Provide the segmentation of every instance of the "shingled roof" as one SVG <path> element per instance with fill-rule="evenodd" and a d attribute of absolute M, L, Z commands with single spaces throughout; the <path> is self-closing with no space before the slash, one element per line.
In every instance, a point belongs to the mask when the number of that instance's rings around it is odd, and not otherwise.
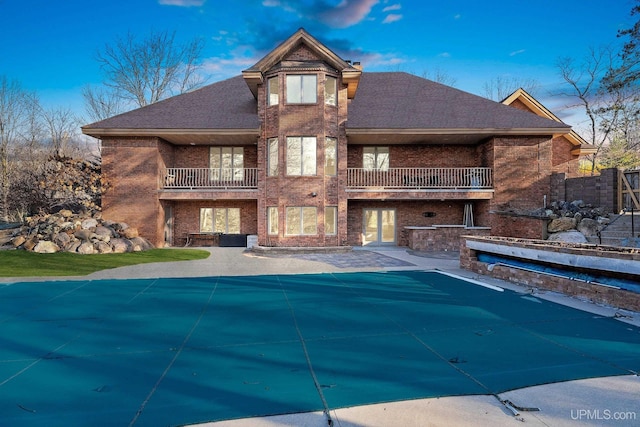
<path fill-rule="evenodd" d="M 349 102 L 347 132 L 353 143 L 362 135 L 371 143 L 373 134 L 411 134 L 413 138 L 395 141 L 400 142 L 414 141 L 418 135 L 422 140 L 436 140 L 438 135 L 458 135 L 458 142 L 472 142 L 492 134 L 562 134 L 570 131 L 570 126 L 558 121 L 552 120 L 419 77 L 402 72 L 367 72 L 362 74 L 355 98 Z M 257 112 L 257 103 L 241 75 L 233 78 L 212 84 L 198 90 L 178 96 L 98 122 L 83 127 L 83 133 L 98 137 L 106 135 L 155 135 L 179 142 L 178 134 L 248 134 L 255 141 L 260 127 Z"/>
<path fill-rule="evenodd" d="M 392 129 L 493 129 L 497 130 L 520 129 L 546 129 L 569 130 L 569 126 L 563 123 L 543 118 L 442 84 L 402 72 L 369 72 L 362 75 L 357 95 L 349 107 L 349 128 Z"/>
<path fill-rule="evenodd" d="M 209 134 L 229 135 L 234 134 L 249 134 L 254 143 L 259 132 L 256 102 L 241 75 L 209 85 L 195 91 L 183 94 L 85 126 L 81 129 L 86 134 L 98 137 L 109 135 L 147 135 L 160 136 L 174 142 L 181 142 L 180 134 L 199 134 L 210 140 Z"/>

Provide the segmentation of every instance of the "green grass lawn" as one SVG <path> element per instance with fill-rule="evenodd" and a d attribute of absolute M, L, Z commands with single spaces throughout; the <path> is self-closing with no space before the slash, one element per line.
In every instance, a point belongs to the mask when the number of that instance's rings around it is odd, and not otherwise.
<path fill-rule="evenodd" d="M 105 254 L 85 255 L 61 252 L 50 254 L 41 254 L 19 250 L 8 250 L 0 251 L 0 277 L 73 276 L 83 276 L 100 270 L 146 263 L 195 260 L 206 258 L 211 254 L 205 250 L 183 249 L 154 249 L 146 251 L 118 254 Z"/>

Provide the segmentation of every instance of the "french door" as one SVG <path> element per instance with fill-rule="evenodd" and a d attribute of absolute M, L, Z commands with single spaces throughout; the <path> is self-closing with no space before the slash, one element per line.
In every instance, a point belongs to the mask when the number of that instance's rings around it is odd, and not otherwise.
<path fill-rule="evenodd" d="M 396 214 L 395 209 L 364 209 L 363 218 L 363 245 L 388 245 L 395 244 L 396 240 Z"/>

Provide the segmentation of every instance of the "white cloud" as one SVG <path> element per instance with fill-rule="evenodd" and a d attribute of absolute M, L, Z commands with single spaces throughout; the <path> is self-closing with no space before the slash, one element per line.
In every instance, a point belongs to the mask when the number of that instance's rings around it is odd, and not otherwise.
<path fill-rule="evenodd" d="M 205 2 L 207 0 L 158 0 L 160 5 L 176 6 L 185 7 L 190 7 L 194 6 L 198 7 L 202 6 Z"/>
<path fill-rule="evenodd" d="M 521 50 L 514 51 L 509 54 L 509 56 L 515 56 L 523 53 L 527 50 L 523 49 L 519 49 Z"/>
<path fill-rule="evenodd" d="M 373 6 L 378 3 L 378 0 L 343 0 L 342 2 L 332 9 L 322 11 L 319 15 L 320 19 L 329 25 L 335 28 L 346 28 L 359 23 L 365 19 L 369 14 Z"/>
<path fill-rule="evenodd" d="M 383 9 L 383 12 L 395 11 L 396 10 L 401 10 L 402 6 L 399 4 L 393 4 L 395 5 L 388 6 Z"/>
<path fill-rule="evenodd" d="M 461 18 L 461 14 L 456 14 L 455 16 L 454 14 L 454 19 L 457 20 Z"/>
<path fill-rule="evenodd" d="M 443 52 L 437 55 L 439 57 L 446 58 L 450 58 L 451 56 L 452 55 L 448 52 Z"/>
<path fill-rule="evenodd" d="M 207 75 L 212 77 L 214 81 L 232 77 L 240 74 L 242 70 L 250 67 L 256 63 L 260 58 L 258 57 L 236 56 L 230 58 L 212 57 L 205 59 L 202 64 L 202 71 Z"/>
<path fill-rule="evenodd" d="M 381 22 L 384 24 L 395 22 L 401 20 L 403 17 L 403 15 L 399 14 L 390 14 Z"/>

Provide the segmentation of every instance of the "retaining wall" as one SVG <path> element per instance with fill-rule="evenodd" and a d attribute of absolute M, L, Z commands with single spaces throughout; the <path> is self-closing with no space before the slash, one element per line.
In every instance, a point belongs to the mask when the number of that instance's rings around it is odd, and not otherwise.
<path fill-rule="evenodd" d="M 478 273 L 524 285 L 588 299 L 592 302 L 640 312 L 640 294 L 633 292 L 574 279 L 497 264 L 489 264 L 478 261 L 478 253 L 484 253 L 508 257 L 544 265 L 569 268 L 579 271 L 595 272 L 602 275 L 630 279 L 640 282 L 640 250 L 629 248 L 617 248 L 605 246 L 578 244 L 580 245 L 560 244 L 539 240 L 512 239 L 497 237 L 481 237 L 465 236 L 461 243 L 460 252 L 460 263 L 461 267 Z"/>

